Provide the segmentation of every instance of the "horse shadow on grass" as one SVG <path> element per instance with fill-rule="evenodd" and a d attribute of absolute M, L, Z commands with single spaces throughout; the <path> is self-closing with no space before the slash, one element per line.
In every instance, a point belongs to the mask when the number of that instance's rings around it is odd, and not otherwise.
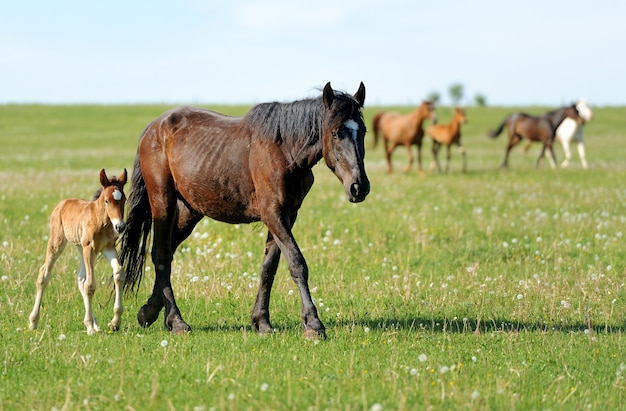
<path fill-rule="evenodd" d="M 364 318 L 344 319 L 333 321 L 326 320 L 327 334 L 334 330 L 338 331 L 343 328 L 349 328 L 353 329 L 358 327 L 367 328 L 372 331 L 417 333 L 422 332 L 432 333 L 483 334 L 498 332 L 508 333 L 533 332 L 543 333 L 556 332 L 562 333 L 609 334 L 624 333 L 626 329 L 626 323 L 598 324 L 578 322 L 574 323 L 542 322 L 528 322 L 505 319 L 488 318 L 484 319 L 452 318 L 439 317 L 435 318 L 419 317 L 387 317 L 371 318 Z M 231 332 L 254 333 L 250 324 L 233 323 L 205 324 L 193 326 L 194 332 L 210 333 L 217 332 Z M 276 332 L 295 331 L 304 332 L 303 324 L 295 320 L 285 320 L 274 324 Z"/>
<path fill-rule="evenodd" d="M 599 333 L 604 334 L 623 333 L 626 329 L 626 324 L 598 324 L 577 322 L 573 323 L 543 322 L 529 322 L 506 319 L 493 318 L 477 319 L 436 317 L 438 318 L 412 317 L 396 317 L 382 318 L 368 318 L 352 321 L 338 321 L 335 326 L 342 327 L 360 326 L 367 327 L 371 330 L 415 332 L 474 334 L 501 332 L 509 333 L 526 332 L 533 332 L 546 333 L 550 332 L 573 333 Z"/>

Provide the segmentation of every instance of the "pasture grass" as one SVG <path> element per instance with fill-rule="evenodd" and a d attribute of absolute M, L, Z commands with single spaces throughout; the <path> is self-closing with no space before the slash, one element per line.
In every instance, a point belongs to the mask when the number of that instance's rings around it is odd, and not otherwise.
<path fill-rule="evenodd" d="M 312 293 L 328 332 L 327 341 L 304 341 L 299 317 L 300 299 L 283 261 L 280 265 L 272 297 L 272 320 L 277 332 L 266 336 L 255 335 L 249 326 L 266 232 L 261 224 L 231 226 L 204 219 L 174 256 L 173 281 L 181 311 L 194 330 L 190 335 L 170 335 L 160 320 L 147 330 L 138 326 L 134 316 L 151 291 L 150 270 L 136 298 L 126 298 L 121 331 L 88 336 L 82 323 L 84 308 L 76 284 L 77 253 L 69 247 L 55 266 L 55 276 L 45 294 L 40 330 L 28 332 L 28 317 L 34 300 L 36 275 L 44 257 L 48 217 L 55 204 L 64 197 L 90 197 L 97 187 L 100 168 L 113 175 L 132 167 L 138 136 L 148 122 L 168 108 L 164 106 L 0 106 L 0 285 L 0 342 L 4 350 L 0 363 L 0 409 L 237 410 L 241 409 L 376 410 L 448 409 L 618 409 L 624 403 L 626 391 L 624 252 L 626 170 L 623 158 L 625 107 L 599 107 L 585 131 L 590 170 L 582 171 L 575 153 L 571 170 L 534 169 L 539 146 L 524 154 L 521 146 L 512 151 L 509 170 L 499 170 L 506 139 L 489 140 L 485 133 L 516 108 L 468 108 L 463 140 L 468 152 L 468 173 L 461 174 L 459 153 L 454 150 L 450 174 L 401 172 L 407 157 L 400 147 L 394 154 L 395 174 L 388 176 L 380 143 L 374 150 L 368 134 L 367 171 L 372 183 L 371 195 L 361 204 L 348 203 L 336 179 L 321 162 L 315 169 L 316 182 L 300 213 L 294 232 L 309 264 Z M 100 282 L 95 298 L 95 314 L 103 330 L 112 316 L 110 271 L 102 259 L 95 268 Z M 210 107 L 231 114 L 244 113 L 246 107 Z M 448 122 L 453 110 L 439 107 L 439 121 Z M 367 125 L 378 108 L 365 108 Z M 425 166 L 431 161 L 429 141 L 424 152 Z M 540 114 L 549 108 L 527 107 L 523 110 Z"/>

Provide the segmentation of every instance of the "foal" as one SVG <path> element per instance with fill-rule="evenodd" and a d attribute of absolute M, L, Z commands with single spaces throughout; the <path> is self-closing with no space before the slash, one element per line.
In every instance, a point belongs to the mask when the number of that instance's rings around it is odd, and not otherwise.
<path fill-rule="evenodd" d="M 450 150 L 451 144 L 456 144 L 459 148 L 463 162 L 462 171 L 466 172 L 466 152 L 460 141 L 461 137 L 461 125 L 467 122 L 464 110 L 460 108 L 456 108 L 454 112 L 453 117 L 450 124 L 433 124 L 426 129 L 426 134 L 430 136 L 433 140 L 433 146 L 432 150 L 433 154 L 433 162 L 431 165 L 431 170 L 435 165 L 440 172 L 441 168 L 438 158 L 438 153 L 441 145 L 446 145 L 447 150 L 446 173 L 449 171 L 449 166 L 451 155 Z"/>
<path fill-rule="evenodd" d="M 113 270 L 113 278 L 115 286 L 114 316 L 109 325 L 111 331 L 117 331 L 120 326 L 123 309 L 122 300 L 122 289 L 125 278 L 124 270 L 119 263 L 115 243 L 118 236 L 125 228 L 124 216 L 125 196 L 123 188 L 127 181 L 127 173 L 125 168 L 120 178 L 113 177 L 109 180 L 103 168 L 100 173 L 100 183 L 102 187 L 98 190 L 91 201 L 76 199 L 65 199 L 58 204 L 53 211 L 50 220 L 50 231 L 46 254 L 45 263 L 41 266 L 36 284 L 37 289 L 35 303 L 29 318 L 31 331 L 36 329 L 39 321 L 41 305 L 44 290 L 51 280 L 51 271 L 54 264 L 64 249 L 68 241 L 76 246 L 79 254 L 80 264 L 78 272 L 78 287 L 83 297 L 85 309 L 84 323 L 90 335 L 100 331 L 92 309 L 92 300 L 96 287 L 93 271 L 94 263 L 98 253 L 102 253 L 109 262 Z"/>

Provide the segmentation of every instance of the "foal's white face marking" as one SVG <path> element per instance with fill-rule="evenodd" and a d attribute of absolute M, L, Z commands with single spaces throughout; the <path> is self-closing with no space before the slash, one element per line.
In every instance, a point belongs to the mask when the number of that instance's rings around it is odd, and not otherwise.
<path fill-rule="evenodd" d="M 117 201 L 120 201 L 122 198 L 122 192 L 120 190 L 116 189 L 112 194 L 113 198 Z"/>
<path fill-rule="evenodd" d="M 355 145 L 355 148 L 359 157 L 361 157 L 361 155 L 359 152 L 359 146 L 357 140 L 357 138 L 359 127 L 358 123 L 352 119 L 350 119 L 344 122 L 344 126 L 351 131 L 353 141 Z"/>

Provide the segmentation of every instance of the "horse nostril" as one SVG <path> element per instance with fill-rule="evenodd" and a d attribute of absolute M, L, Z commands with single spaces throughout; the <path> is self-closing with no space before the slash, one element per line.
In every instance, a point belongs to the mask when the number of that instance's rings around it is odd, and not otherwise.
<path fill-rule="evenodd" d="M 117 224 L 116 224 L 115 228 L 118 233 L 122 233 L 125 229 L 125 223 L 123 221 Z"/>

